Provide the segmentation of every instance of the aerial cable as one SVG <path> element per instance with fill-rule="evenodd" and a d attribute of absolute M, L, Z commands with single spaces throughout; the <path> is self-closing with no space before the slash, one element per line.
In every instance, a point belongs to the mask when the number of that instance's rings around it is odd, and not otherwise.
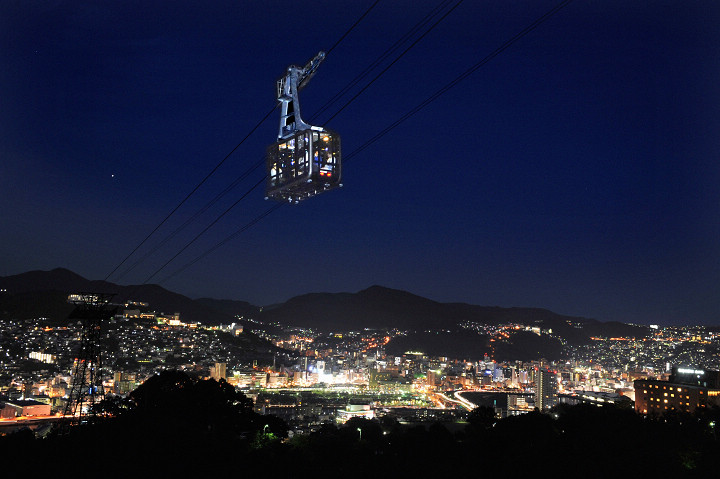
<path fill-rule="evenodd" d="M 282 202 L 284 203 L 277 203 L 242 227 L 191 261 L 187 263 L 162 280 L 161 283 L 164 283 L 185 270 L 221 247 L 257 223 L 261 220 L 281 207 L 285 206 L 289 203 Z"/>
<path fill-rule="evenodd" d="M 525 36 L 569 4 L 573 0 L 565 0 L 544 14 L 527 27 L 507 41 L 480 61 L 464 72 L 390 125 L 371 138 L 345 157 L 346 161 L 355 156 L 421 110 L 501 53 L 516 42 Z M 165 278 L 163 282 L 168 280 L 182 272 L 189 267 L 196 263 L 245 231 L 287 203 L 280 203 L 272 207 L 238 230 Z M 151 277 L 157 275 L 158 270 Z M 172 259 L 161 268 L 165 267 Z"/>
<path fill-rule="evenodd" d="M 460 75 L 450 82 L 384 129 L 371 138 L 351 153 L 345 156 L 345 161 L 349 160 L 378 140 L 431 103 L 493 59 L 512 45 L 532 31 L 563 8 L 569 4 L 573 0 L 565 0 L 543 15 L 528 26 Z"/>
<path fill-rule="evenodd" d="M 370 12 L 379 2 L 381 0 L 376 0 L 356 21 L 331 47 L 331 48 L 326 51 L 326 56 L 330 54 L 345 38 Z"/>
<path fill-rule="evenodd" d="M 256 184 L 249 189 L 234 203 L 230 206 L 212 222 L 207 226 L 173 256 L 168 260 L 142 283 L 146 284 L 163 269 L 189 247 L 207 231 L 219 221 L 223 217 L 228 213 L 248 195 L 261 184 L 265 182 L 266 176 L 262 177 Z"/>
<path fill-rule="evenodd" d="M 264 163 L 264 158 L 253 165 L 239 176 L 222 191 L 213 198 L 192 216 L 174 230 L 130 266 L 126 270 L 116 277 L 115 281 L 118 281 L 163 246 L 185 228 L 218 202 L 224 196 L 236 187 L 256 169 Z"/>
<path fill-rule="evenodd" d="M 421 28 L 427 24 L 436 14 L 452 1 L 450 0 L 444 0 L 439 4 L 429 13 L 399 39 L 394 44 L 389 47 L 367 67 L 345 86 L 325 103 L 319 109 L 310 119 L 310 122 L 314 120 L 336 102 L 358 83 L 363 79 L 376 67 L 390 55 L 398 49 Z"/>
<path fill-rule="evenodd" d="M 153 254 L 192 222 L 205 212 L 225 195 L 239 184 L 241 180 L 245 178 L 263 163 L 265 159 L 262 159 L 250 168 L 211 200 L 202 208 L 158 243 L 150 250 L 132 264 L 131 266 L 118 276 L 116 280 L 120 279 Z M 256 188 L 257 183 L 237 201 L 217 218 L 178 253 L 151 275 L 143 284 L 147 282 L 185 250 L 188 246 L 202 235 L 222 217 L 238 204 L 241 200 L 245 198 L 249 192 Z M 375 2 L 365 13 L 362 18 L 379 2 Z M 350 28 L 352 29 L 359 22 L 357 22 Z M 339 40 L 333 47 L 339 43 Z"/>
<path fill-rule="evenodd" d="M 441 22 L 461 4 L 464 0 L 459 0 L 455 5 L 446 12 L 435 22 L 419 37 L 388 65 L 380 72 L 367 84 L 327 120 L 326 123 L 330 122 L 333 119 L 356 99 L 380 77 L 386 72 L 411 49 L 429 33 Z"/>
<path fill-rule="evenodd" d="M 249 138 L 266 119 L 277 109 L 278 105 L 276 104 L 224 158 L 208 173 L 164 219 L 122 260 L 105 278 L 106 282 L 138 249 L 147 242 L 149 238 L 155 234 L 158 230 L 193 194 L 210 178 L 231 155 Z"/>
<path fill-rule="evenodd" d="M 247 140 L 272 113 L 280 106 L 276 103 L 273 107 L 246 135 L 202 180 L 194 187 L 178 205 L 174 207 L 166 217 L 136 246 L 104 279 L 106 281 L 134 254 L 155 234 L 192 195 L 212 176 L 233 153 Z M 331 47 L 326 53 L 326 56 L 340 44 L 347 36 L 370 12 L 381 0 L 376 0 L 341 36 Z"/>

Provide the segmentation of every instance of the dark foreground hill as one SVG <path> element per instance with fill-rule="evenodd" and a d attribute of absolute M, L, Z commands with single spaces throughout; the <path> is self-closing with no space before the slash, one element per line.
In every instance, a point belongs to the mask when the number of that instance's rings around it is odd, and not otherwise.
<path fill-rule="evenodd" d="M 254 413 L 252 401 L 223 381 L 197 381 L 180 372 L 167 371 L 146 381 L 125 400 L 118 398 L 103 401 L 97 423 L 69 428 L 68 433 L 35 440 L 29 429 L 0 438 L 0 449 L 8 460 L 6 466 L 52 468 L 67 461 L 69 453 L 82 459 L 83 470 L 104 470 L 104 477 L 128 477 L 127 467 L 108 468 L 108 457 L 130 458 L 138 476 L 181 477 L 246 477 L 301 478 L 494 477 L 520 477 L 554 467 L 569 471 L 582 471 L 581 477 L 600 478 L 623 476 L 643 478 L 716 477 L 720 444 L 713 426 L 720 421 L 720 412 L 716 408 L 700 411 L 696 414 L 678 413 L 646 418 L 631 410 L 612 406 L 560 405 L 550 415 L 537 412 L 500 419 L 495 418 L 493 409 L 481 406 L 469 413 L 466 423 L 402 425 L 389 416 L 371 420 L 356 417 L 341 425 L 323 424 L 313 433 L 289 437 L 287 424 L 275 416 Z"/>

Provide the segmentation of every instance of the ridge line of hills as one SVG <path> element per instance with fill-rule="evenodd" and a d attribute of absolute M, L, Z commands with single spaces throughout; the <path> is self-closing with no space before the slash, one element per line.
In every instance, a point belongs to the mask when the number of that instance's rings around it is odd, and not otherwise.
<path fill-rule="evenodd" d="M 571 343 L 585 342 L 592 336 L 641 336 L 643 328 L 616 322 L 602 322 L 592 319 L 562 315 L 541 308 L 480 306 L 463 303 L 442 303 L 407 292 L 375 285 L 356 293 L 310 293 L 294 297 L 283 303 L 264 308 L 242 301 L 205 298 L 195 299 L 170 291 L 158 285 L 124 286 L 100 280 L 89 280 L 67 269 L 57 268 L 50 271 L 33 271 L 0 278 L 0 304 L 0 320 L 21 319 L 44 317 L 56 322 L 63 322 L 74 307 L 66 303 L 67 295 L 72 292 L 95 292 L 116 293 L 114 302 L 139 301 L 148 302 L 151 310 L 167 313 L 180 312 L 182 321 L 216 325 L 237 321 L 236 316 L 244 316 L 266 323 L 279 323 L 285 326 L 309 328 L 322 332 L 394 328 L 419 332 L 433 330 L 457 330 L 460 324 L 470 322 L 488 325 L 515 323 L 551 330 Z"/>

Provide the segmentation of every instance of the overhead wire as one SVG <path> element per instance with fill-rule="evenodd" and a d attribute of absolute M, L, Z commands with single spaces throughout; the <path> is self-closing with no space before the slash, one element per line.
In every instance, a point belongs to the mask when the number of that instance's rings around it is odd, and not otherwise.
<path fill-rule="evenodd" d="M 230 235 L 178 269 L 159 282 L 163 283 L 176 276 L 221 247 L 254 225 L 267 216 L 274 212 L 278 209 L 289 204 L 288 203 L 281 203 L 277 203 Z"/>
<path fill-rule="evenodd" d="M 348 106 L 353 101 L 373 83 L 401 58 L 442 21 L 464 1 L 460 0 L 447 11 L 420 36 L 385 68 L 377 75 L 357 94 L 352 98 L 337 112 L 331 117 L 332 120 L 338 113 Z M 173 259 L 179 255 L 176 255 L 162 266 L 150 276 L 153 277 L 173 260 Z M 272 211 L 268 211 L 266 215 L 262 215 L 263 218 L 276 210 L 273 208 Z M 417 31 L 417 25 L 411 29 L 410 33 Z M 178 274 L 178 272 L 176 272 L 167 278 L 168 279 Z M 440 8 L 449 2 L 441 2 Z M 423 26 L 427 24 L 429 20 L 419 24 Z M 212 248 L 213 252 L 220 245 L 216 245 Z M 199 258 L 197 258 L 191 262 L 193 264 L 199 260 Z M 186 269 L 189 265 L 182 266 L 181 270 Z M 203 253 L 202 257 L 203 257 L 210 253 Z M 240 231 L 246 231 L 245 226 Z M 220 243 L 224 244 L 227 240 L 224 240 Z M 430 19 L 435 15 L 430 15 L 429 18 Z M 253 220 L 252 224 L 258 222 Z M 194 242 L 197 237 L 191 241 Z M 185 250 L 188 245 L 182 249 Z M 439 9 L 437 6 L 435 10 Z M 266 174 L 265 178 L 267 178 Z"/>
<path fill-rule="evenodd" d="M 266 181 L 264 177 L 260 180 L 243 194 L 238 200 L 229 207 L 212 222 L 207 226 L 173 256 L 168 260 L 145 280 L 142 284 L 146 284 L 171 262 L 181 254 L 223 217 L 228 213 L 258 186 Z"/>
<path fill-rule="evenodd" d="M 111 276 L 141 247 L 159 230 L 162 225 L 166 223 L 172 215 L 210 178 L 241 145 L 247 140 L 268 117 L 276 110 L 278 106 L 276 103 L 271 110 L 255 125 L 237 145 L 218 163 L 215 166 L 172 210 L 127 256 L 104 278 L 107 282 Z"/>
<path fill-rule="evenodd" d="M 103 279 L 106 281 L 119 269 L 174 215 L 177 211 L 225 162 L 259 127 L 279 106 L 277 102 L 273 107 L 219 163 L 190 191 L 140 243 L 133 248 L 133 250 Z M 376 0 L 340 37 L 331 47 L 326 53 L 326 57 L 339 45 L 360 22 L 370 13 L 380 0 Z M 160 243 L 163 243 L 153 250 L 153 253 L 168 241 L 172 237 L 180 231 L 177 230 Z M 214 204 L 226 192 L 223 192 L 210 201 Z M 206 211 L 210 206 L 206 206 L 202 212 Z M 137 263 L 129 268 L 133 270 Z M 260 165 L 255 165 L 252 169 L 256 168 Z M 242 197 L 247 196 L 247 191 Z M 146 254 L 143 259 L 150 255 Z M 183 229 L 185 225 L 179 228 Z M 257 185 L 252 187 L 253 190 Z"/>
<path fill-rule="evenodd" d="M 432 10 L 392 45 L 389 47 L 361 72 L 357 75 L 347 84 L 320 107 L 310 118 L 311 123 L 314 120 L 336 102 L 356 85 L 384 60 L 398 49 L 421 28 L 425 25 L 452 0 L 443 0 L 438 4 Z"/>
<path fill-rule="evenodd" d="M 197 211 L 193 215 L 164 238 L 138 259 L 116 278 L 115 281 L 119 280 L 130 272 L 141 263 L 147 259 L 179 233 L 197 219 L 204 213 L 213 206 L 224 196 L 236 187 L 255 170 L 265 162 L 263 158 L 249 168 L 239 176 L 223 190 Z"/>
<path fill-rule="evenodd" d="M 376 0 L 353 24 L 331 47 L 331 48 L 326 51 L 326 56 L 330 54 L 347 36 L 351 32 L 370 12 L 379 2 L 381 0 Z"/>
<path fill-rule="evenodd" d="M 564 0 L 536 20 L 510 39 L 505 42 L 499 47 L 447 84 L 438 90 L 395 121 L 372 137 L 351 153 L 345 157 L 345 161 L 349 160 L 377 141 L 405 121 L 436 100 L 441 96 L 493 59 L 512 45 L 532 31 L 570 3 L 573 0 Z"/>
<path fill-rule="evenodd" d="M 455 5 L 446 12 L 427 29 L 422 35 L 417 38 L 397 57 L 381 71 L 376 76 L 351 98 L 325 122 L 327 123 L 333 119 L 353 102 L 396 63 L 406 54 L 441 22 L 461 4 L 465 0 L 459 0 Z"/>
<path fill-rule="evenodd" d="M 471 67 L 431 95 L 425 100 L 365 142 L 344 158 L 344 162 L 350 160 L 365 149 L 424 108 L 504 51 L 572 2 L 572 0 L 564 0 L 544 14 Z M 163 282 L 168 280 L 182 272 L 222 246 L 252 226 L 286 204 L 280 203 L 267 210 L 262 214 L 209 249 L 165 278 Z"/>
<path fill-rule="evenodd" d="M 347 102 L 330 119 L 334 118 L 337 114 L 345 108 L 351 103 L 391 67 L 411 49 L 451 13 L 464 1 L 460 0 L 447 11 L 426 30 L 409 46 L 401 53 L 385 68 L 372 79 L 369 83 Z M 214 224 L 218 221 L 218 217 L 210 226 L 204 230 L 189 243 L 183 247 L 181 251 L 165 263 L 152 274 L 145 282 L 146 283 L 162 270 L 192 243 L 196 240 Z M 224 216 L 230 210 L 228 209 L 220 216 Z M 232 209 L 238 202 L 229 208 Z M 264 178 L 268 178 L 266 173 Z M 417 29 L 413 28 L 411 31 Z"/>

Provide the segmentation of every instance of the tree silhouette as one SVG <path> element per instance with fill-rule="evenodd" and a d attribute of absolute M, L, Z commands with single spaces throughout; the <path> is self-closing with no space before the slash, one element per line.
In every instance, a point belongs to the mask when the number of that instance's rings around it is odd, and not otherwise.
<path fill-rule="evenodd" d="M 257 431 L 261 426 L 258 414 L 252 411 L 252 401 L 223 380 L 197 380 L 180 371 L 166 371 L 150 378 L 128 396 L 130 406 L 124 417 L 137 427 L 151 429 L 152 434 L 160 434 L 172 443 L 187 441 L 195 442 L 202 441 L 204 437 L 214 437 L 228 440 Z"/>
<path fill-rule="evenodd" d="M 469 414 L 467 420 L 472 432 L 477 433 L 488 429 L 494 425 L 497 421 L 494 409 L 488 406 L 480 406 L 473 409 Z"/>
<path fill-rule="evenodd" d="M 341 428 L 345 436 L 356 437 L 359 441 L 362 436 L 362 441 L 366 441 L 370 443 L 376 443 L 382 438 L 382 428 L 377 420 L 360 417 L 352 417 Z"/>

